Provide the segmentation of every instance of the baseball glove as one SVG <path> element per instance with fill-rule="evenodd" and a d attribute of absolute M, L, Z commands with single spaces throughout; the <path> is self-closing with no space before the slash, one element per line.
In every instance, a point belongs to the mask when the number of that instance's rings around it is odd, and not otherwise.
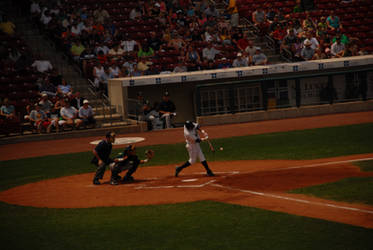
<path fill-rule="evenodd" d="M 148 160 L 152 159 L 154 156 L 154 151 L 150 149 L 148 150 L 147 151 L 146 149 L 145 154 Z"/>

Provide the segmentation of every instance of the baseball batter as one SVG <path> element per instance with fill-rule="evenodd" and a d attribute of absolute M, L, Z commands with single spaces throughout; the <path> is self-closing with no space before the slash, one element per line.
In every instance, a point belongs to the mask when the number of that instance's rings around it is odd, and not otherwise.
<path fill-rule="evenodd" d="M 200 131 L 205 135 L 203 136 L 207 137 L 207 133 L 203 130 L 200 130 L 198 123 L 194 123 L 190 121 L 186 121 L 184 125 L 184 136 L 186 140 L 186 147 L 188 151 L 189 155 L 189 160 L 186 162 L 181 166 L 176 167 L 175 173 L 175 177 L 178 177 L 179 173 L 185 168 L 191 165 L 196 162 L 198 157 L 199 160 L 206 170 L 207 174 L 207 176 L 215 176 L 209 167 L 200 146 L 201 139 L 199 135 L 198 131 Z"/>

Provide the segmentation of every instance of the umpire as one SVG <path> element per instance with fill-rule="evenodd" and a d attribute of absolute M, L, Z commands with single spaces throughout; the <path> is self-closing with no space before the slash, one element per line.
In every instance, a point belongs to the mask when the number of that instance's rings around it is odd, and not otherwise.
<path fill-rule="evenodd" d="M 94 176 L 93 183 L 95 185 L 100 185 L 100 183 L 99 179 L 103 179 L 106 167 L 107 166 L 113 161 L 110 157 L 110 156 L 112 149 L 112 145 L 115 141 L 115 136 L 116 136 L 114 132 L 108 132 L 105 139 L 100 142 L 93 150 L 94 157 L 91 162 L 91 163 L 96 165 L 98 167 Z"/>

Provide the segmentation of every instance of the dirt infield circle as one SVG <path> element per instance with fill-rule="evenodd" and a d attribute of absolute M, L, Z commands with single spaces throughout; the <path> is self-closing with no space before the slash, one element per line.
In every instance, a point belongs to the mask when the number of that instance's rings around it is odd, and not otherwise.
<path fill-rule="evenodd" d="M 98 186 L 91 184 L 93 174 L 84 174 L 47 180 L 16 187 L 0 193 L 0 200 L 8 203 L 26 206 L 58 208 L 77 208 L 123 206 L 177 203 L 204 200 L 209 200 L 255 207 L 276 211 L 340 222 L 369 228 L 373 228 L 373 207 L 360 204 L 351 204 L 326 200 L 301 195 L 285 193 L 289 190 L 302 187 L 336 181 L 348 177 L 373 176 L 373 173 L 362 172 L 350 163 L 368 159 L 373 159 L 373 154 L 308 161 L 268 160 L 258 161 L 214 162 L 210 164 L 216 173 L 216 177 L 206 177 L 202 167 L 197 164 L 184 170 L 179 178 L 174 177 L 174 166 L 159 166 L 140 168 L 135 174 L 136 181 L 131 183 L 123 183 L 117 186 L 109 185 L 110 172 L 106 173 L 102 185 Z"/>
<path fill-rule="evenodd" d="M 37 207 L 62 208 L 77 208 L 123 206 L 177 203 L 204 200 L 208 200 L 254 207 L 354 225 L 373 229 L 373 206 L 361 204 L 352 204 L 321 199 L 303 195 L 286 193 L 291 189 L 336 181 L 347 177 L 372 176 L 370 172 L 360 172 L 359 168 L 353 166 L 353 162 L 363 160 L 373 159 L 373 153 L 359 155 L 304 161 L 276 160 L 220 162 L 209 163 L 216 174 L 216 177 L 206 177 L 201 166 L 197 164 L 185 169 L 179 178 L 174 177 L 174 166 L 157 166 L 141 168 L 134 175 L 137 181 L 116 186 L 109 185 L 110 172 L 106 173 L 103 181 L 103 185 L 97 186 L 92 185 L 93 173 L 78 175 L 47 180 L 16 187 L 0 193 L 0 200 L 12 204 Z M 215 138 L 264 133 L 286 131 L 373 122 L 373 112 L 354 113 L 260 122 L 205 127 L 210 137 Z M 88 143 L 101 138 L 95 137 L 60 140 L 49 142 L 31 142 L 0 146 L 0 160 L 9 160 L 30 157 L 86 151 L 91 150 L 94 146 Z M 172 130 L 143 133 L 137 133 L 125 135 L 131 137 L 142 137 L 146 140 L 139 143 L 138 146 L 183 142 L 182 129 L 172 129 Z M 19 154 L 20 149 L 23 153 Z"/>

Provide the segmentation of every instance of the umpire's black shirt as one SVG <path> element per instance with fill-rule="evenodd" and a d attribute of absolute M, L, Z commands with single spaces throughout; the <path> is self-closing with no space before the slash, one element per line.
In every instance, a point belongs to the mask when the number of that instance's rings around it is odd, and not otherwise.
<path fill-rule="evenodd" d="M 106 141 L 107 140 L 102 140 L 95 148 L 95 150 L 100 158 L 105 164 L 109 164 L 111 161 L 110 156 L 112 148 L 112 144 Z"/>

